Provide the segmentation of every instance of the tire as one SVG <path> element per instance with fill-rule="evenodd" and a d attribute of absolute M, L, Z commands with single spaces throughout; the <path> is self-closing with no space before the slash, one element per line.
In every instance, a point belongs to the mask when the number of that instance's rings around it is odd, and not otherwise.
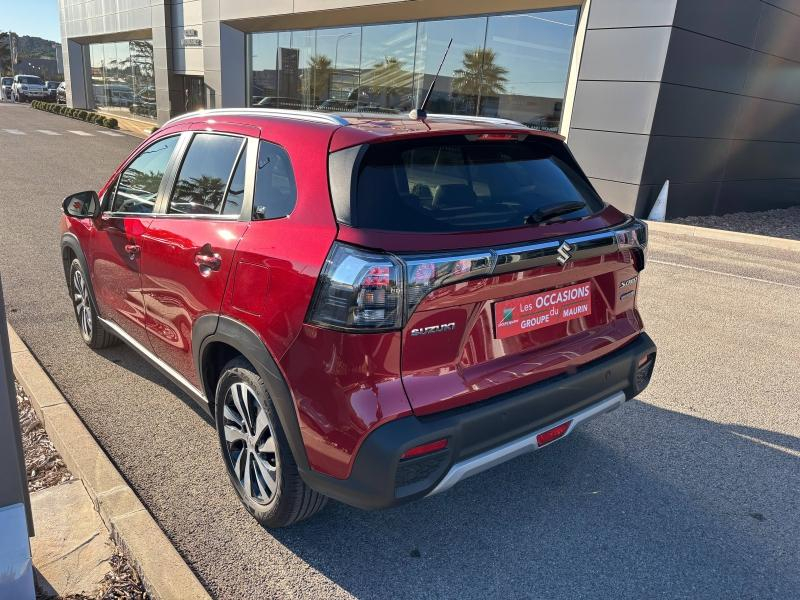
<path fill-rule="evenodd" d="M 307 486 L 300 475 L 273 403 L 263 380 L 248 361 L 241 356 L 226 364 L 217 386 L 215 397 L 215 420 L 224 462 L 232 484 L 245 508 L 263 526 L 269 528 L 285 527 L 313 516 L 325 506 L 327 498 Z"/>
<path fill-rule="evenodd" d="M 88 286 L 88 279 L 79 261 L 76 257 L 72 262 L 70 266 L 68 285 L 79 330 L 84 341 L 90 348 L 99 349 L 108 347 L 118 342 L 117 338 L 107 331 L 97 317 L 95 305 Z"/>

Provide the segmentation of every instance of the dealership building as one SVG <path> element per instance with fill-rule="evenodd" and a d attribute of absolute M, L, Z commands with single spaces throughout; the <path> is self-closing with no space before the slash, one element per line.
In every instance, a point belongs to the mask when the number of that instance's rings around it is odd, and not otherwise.
<path fill-rule="evenodd" d="M 59 0 L 65 73 L 69 104 L 159 124 L 178 114 L 199 108 L 252 107 L 401 114 L 413 108 L 429 87 L 451 37 L 452 44 L 428 107 L 429 112 L 511 118 L 535 128 L 561 133 L 604 199 L 628 212 L 646 216 L 665 181 L 670 180 L 668 217 L 784 207 L 800 203 L 800 0 L 499 0 L 492 2 L 472 0 Z"/>

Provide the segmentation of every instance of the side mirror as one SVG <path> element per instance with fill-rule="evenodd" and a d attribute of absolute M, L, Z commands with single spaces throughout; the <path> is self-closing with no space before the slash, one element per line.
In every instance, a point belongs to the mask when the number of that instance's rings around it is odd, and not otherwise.
<path fill-rule="evenodd" d="M 67 196 L 63 201 L 62 208 L 65 215 L 77 218 L 93 218 L 99 215 L 100 209 L 100 204 L 98 196 L 95 191 L 84 191 Z"/>

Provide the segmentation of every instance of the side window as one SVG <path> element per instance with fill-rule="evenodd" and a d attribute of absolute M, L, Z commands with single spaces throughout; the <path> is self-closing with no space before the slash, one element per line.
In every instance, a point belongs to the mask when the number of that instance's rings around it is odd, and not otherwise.
<path fill-rule="evenodd" d="M 112 212 L 136 213 L 145 214 L 153 212 L 160 185 L 170 158 L 178 140 L 178 135 L 159 140 L 144 150 L 139 155 L 121 174 L 111 209 Z"/>
<path fill-rule="evenodd" d="M 288 154 L 280 146 L 264 141 L 260 141 L 254 198 L 253 219 L 270 219 L 284 217 L 290 214 L 294 208 L 296 201 L 296 187 L 292 169 Z"/>
<path fill-rule="evenodd" d="M 186 153 L 178 175 L 168 208 L 168 213 L 173 214 L 200 215 L 222 215 L 226 190 L 231 182 L 235 164 L 240 154 L 244 142 L 243 138 L 226 135 L 201 133 L 194 136 Z"/>

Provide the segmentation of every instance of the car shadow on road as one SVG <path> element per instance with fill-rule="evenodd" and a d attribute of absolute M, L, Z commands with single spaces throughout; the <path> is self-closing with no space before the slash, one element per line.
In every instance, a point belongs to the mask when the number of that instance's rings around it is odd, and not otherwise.
<path fill-rule="evenodd" d="M 651 598 L 658 597 L 796 597 L 800 588 L 800 570 L 797 561 L 800 537 L 796 518 L 800 485 L 800 439 L 770 431 L 714 422 L 633 400 L 610 416 L 598 420 L 564 441 L 461 483 L 447 493 L 388 511 L 364 512 L 334 502 L 308 523 L 268 533 L 340 587 L 360 598 L 443 597 Z"/>

